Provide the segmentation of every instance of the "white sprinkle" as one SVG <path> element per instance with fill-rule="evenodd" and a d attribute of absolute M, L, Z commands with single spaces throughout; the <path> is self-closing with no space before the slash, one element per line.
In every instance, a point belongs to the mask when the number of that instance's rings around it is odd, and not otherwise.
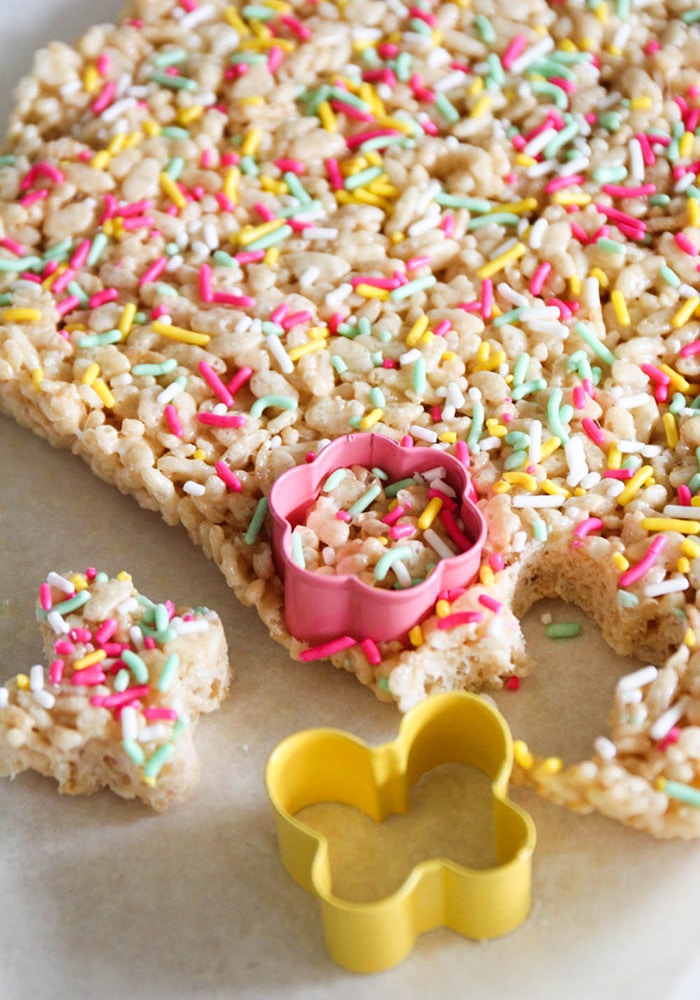
<path fill-rule="evenodd" d="M 542 152 L 549 142 L 557 135 L 557 131 L 552 126 L 537 134 L 534 138 L 527 143 L 522 152 L 527 156 L 535 157 Z"/>
<path fill-rule="evenodd" d="M 589 491 L 601 481 L 602 477 L 600 473 L 594 471 L 590 471 L 584 476 L 579 485 L 585 490 Z"/>
<path fill-rule="evenodd" d="M 209 221 L 204 224 L 203 231 L 203 235 L 204 241 L 209 249 L 213 251 L 219 248 L 220 243 L 218 233 L 216 227 L 213 222 Z"/>
<path fill-rule="evenodd" d="M 552 613 L 547 612 L 543 612 L 540 617 L 541 624 L 548 625 L 552 623 L 553 619 Z"/>
<path fill-rule="evenodd" d="M 144 648 L 145 644 L 144 636 L 138 625 L 132 625 L 129 630 L 129 635 L 131 643 L 135 649 L 140 650 Z"/>
<path fill-rule="evenodd" d="M 664 739 L 675 725 L 684 715 L 690 700 L 689 696 L 683 696 L 672 706 L 660 715 L 650 726 L 649 733 L 652 739 L 659 740 Z"/>
<path fill-rule="evenodd" d="M 658 668 L 653 665 L 647 665 L 620 678 L 616 686 L 617 692 L 621 694 L 632 691 L 648 684 L 654 681 L 658 675 Z"/>
<path fill-rule="evenodd" d="M 445 92 L 455 87 L 463 85 L 465 81 L 465 73 L 461 70 L 457 69 L 447 74 L 439 80 L 433 86 L 433 90 L 437 92 Z"/>
<path fill-rule="evenodd" d="M 427 528 L 423 534 L 423 538 L 427 545 L 435 551 L 442 558 L 448 558 L 455 555 L 455 553 L 432 528 Z"/>
<path fill-rule="evenodd" d="M 180 254 L 174 254 L 168 261 L 165 269 L 169 274 L 175 271 L 183 264 L 183 256 Z M 192 250 L 198 253 L 197 248 L 199 246 L 201 252 L 207 253 L 207 249 L 205 245 L 201 243 L 193 244 Z M 160 321 L 164 322 L 164 317 L 160 316 Z"/>
<path fill-rule="evenodd" d="M 622 396 L 616 400 L 616 406 L 629 410 L 637 408 L 651 402 L 651 396 L 647 393 L 637 393 L 632 395 Z"/>
<path fill-rule="evenodd" d="M 173 381 L 164 389 L 158 394 L 157 399 L 158 404 L 164 406 L 171 402 L 177 395 L 183 391 L 182 387 L 177 381 Z"/>
<path fill-rule="evenodd" d="M 527 542 L 527 532 L 520 530 L 514 533 L 511 543 L 511 551 L 514 553 L 522 552 L 526 546 Z"/>
<path fill-rule="evenodd" d="M 69 595 L 73 594 L 75 590 L 74 585 L 64 577 L 57 573 L 52 571 L 47 575 L 46 582 L 52 587 L 54 587 Z"/>
<path fill-rule="evenodd" d="M 645 178 L 645 164 L 641 144 L 637 138 L 632 138 L 629 143 L 630 161 L 630 178 L 638 182 L 642 182 Z"/>
<path fill-rule="evenodd" d="M 178 635 L 187 635 L 197 633 L 203 633 L 209 629 L 209 622 L 204 618 L 201 617 L 185 621 L 178 618 L 172 618 L 170 625 L 174 628 Z"/>
<path fill-rule="evenodd" d="M 586 170 L 589 166 L 589 157 L 582 155 L 576 157 L 562 165 L 558 171 L 561 176 L 569 176 Z"/>
<path fill-rule="evenodd" d="M 130 705 L 124 705 L 121 710 L 120 715 L 122 738 L 124 740 L 136 740 L 138 736 L 138 723 L 136 709 Z"/>
<path fill-rule="evenodd" d="M 572 487 L 577 487 L 589 470 L 586 462 L 583 441 L 579 436 L 573 436 L 564 446 L 565 454 L 569 468 L 569 473 L 566 480 L 567 484 Z"/>
<path fill-rule="evenodd" d="M 47 622 L 56 635 L 61 635 L 67 633 L 69 629 L 67 624 L 58 611 L 52 610 L 47 614 Z"/>
<path fill-rule="evenodd" d="M 138 609 L 139 606 L 138 601 L 135 597 L 130 597 L 116 607 L 116 610 L 119 615 L 124 617 L 128 616 Z"/>
<path fill-rule="evenodd" d="M 646 457 L 655 457 L 661 454 L 663 449 L 659 446 L 655 445 L 645 445 L 640 442 L 624 439 L 620 439 L 617 443 L 618 449 L 625 454 L 639 454 Z"/>
<path fill-rule="evenodd" d="M 410 365 L 417 361 L 422 356 L 421 352 L 418 348 L 414 348 L 399 356 L 399 361 L 401 365 Z"/>
<path fill-rule="evenodd" d="M 36 664 L 31 667 L 29 672 L 30 686 L 30 690 L 34 692 L 41 691 L 44 687 L 44 667 L 40 664 Z"/>
<path fill-rule="evenodd" d="M 421 427 L 417 425 L 411 425 L 409 428 L 409 433 L 414 437 L 432 444 L 438 440 L 438 433 L 430 429 Z"/>
<path fill-rule="evenodd" d="M 35 702 L 45 709 L 50 709 L 54 707 L 56 700 L 55 695 L 43 689 L 33 692 L 33 698 Z"/>
<path fill-rule="evenodd" d="M 304 230 L 304 235 L 306 239 L 317 240 L 332 240 L 337 238 L 338 232 L 337 228 L 329 227 L 310 227 Z"/>
<path fill-rule="evenodd" d="M 76 79 L 77 80 L 71 80 L 64 84 L 59 88 L 59 92 L 63 97 L 83 90 L 83 85 L 81 81 Z"/>
<path fill-rule="evenodd" d="M 419 236 L 437 227 L 439 223 L 441 212 L 440 207 L 434 202 L 422 217 L 408 227 L 408 235 L 412 237 Z"/>
<path fill-rule="evenodd" d="M 202 484 L 192 480 L 187 480 L 183 485 L 183 490 L 186 494 L 197 497 L 203 496 L 206 490 L 205 486 Z"/>
<path fill-rule="evenodd" d="M 269 334 L 266 338 L 266 343 L 271 353 L 277 362 L 281 370 L 285 374 L 291 374 L 294 370 L 294 365 L 278 335 L 276 334 Z"/>
<path fill-rule="evenodd" d="M 495 450 L 501 447 L 502 443 L 502 439 L 494 435 L 487 437 L 481 439 L 478 445 L 478 449 L 481 451 L 486 451 Z"/>
<path fill-rule="evenodd" d="M 400 586 L 404 588 L 410 587 L 412 583 L 412 580 L 410 572 L 405 564 L 400 560 L 398 560 L 392 564 L 392 569 Z"/>
<path fill-rule="evenodd" d="M 529 299 L 524 295 L 518 292 L 505 282 L 500 282 L 496 289 L 498 294 L 507 301 L 517 307 L 526 307 L 530 305 Z"/>
<path fill-rule="evenodd" d="M 153 742 L 164 742 L 170 737 L 171 729 L 165 723 L 159 722 L 151 725 L 143 727 L 138 734 L 138 741 L 142 743 Z"/>
<path fill-rule="evenodd" d="M 689 588 L 690 584 L 686 577 L 674 577 L 655 584 L 649 584 L 645 586 L 644 591 L 645 596 L 653 598 L 668 594 L 681 592 Z"/>
<path fill-rule="evenodd" d="M 425 188 L 420 194 L 415 205 L 415 214 L 422 217 L 441 190 L 441 185 L 438 180 L 434 179 L 427 184 Z M 434 207 L 440 211 L 440 206 L 436 205 Z"/>
<path fill-rule="evenodd" d="M 109 379 L 109 383 L 112 388 L 120 388 L 128 385 L 133 384 L 133 378 L 130 372 L 123 372 Z"/>
<path fill-rule="evenodd" d="M 544 176 L 549 173 L 553 172 L 559 165 L 557 160 L 542 160 L 527 168 L 526 174 L 530 178 L 536 178 Z"/>
<path fill-rule="evenodd" d="M 591 311 L 600 311 L 600 285 L 596 277 L 592 276 L 584 279 L 583 286 L 583 296 L 586 304 Z"/>
<path fill-rule="evenodd" d="M 198 26 L 205 21 L 211 18 L 216 12 L 213 4 L 205 4 L 185 14 L 180 21 L 180 26 L 184 29 L 189 31 Z"/>
<path fill-rule="evenodd" d="M 546 231 L 549 225 L 547 219 L 541 216 L 532 226 L 529 236 L 529 244 L 532 250 L 536 250 L 540 248 Z"/>
<path fill-rule="evenodd" d="M 4 686 L 0 686 L 0 709 L 6 707 L 9 703 L 9 690 Z"/>
<path fill-rule="evenodd" d="M 551 36 L 545 35 L 539 42 L 532 46 L 520 55 L 510 66 L 510 71 L 513 75 L 518 76 L 533 62 L 550 51 L 554 46 L 554 41 Z"/>
<path fill-rule="evenodd" d="M 326 296 L 326 305 L 332 310 L 337 309 L 353 291 L 353 286 L 349 283 L 343 283 Z"/>
<path fill-rule="evenodd" d="M 299 279 L 299 283 L 300 287 L 305 288 L 312 286 L 316 281 L 320 274 L 320 268 L 315 265 L 311 265 L 303 272 Z"/>
<path fill-rule="evenodd" d="M 130 110 L 135 107 L 137 103 L 134 97 L 128 96 L 114 102 L 105 109 L 100 116 L 104 122 L 109 123 L 114 122 L 121 114 Z"/>
<path fill-rule="evenodd" d="M 617 751 L 614 743 L 606 737 L 600 736 L 594 742 L 594 749 L 597 754 L 605 760 L 611 760 L 615 758 Z"/>
<path fill-rule="evenodd" d="M 512 498 L 512 506 L 518 508 L 555 508 L 563 506 L 566 500 L 566 496 L 560 495 L 517 495 Z"/>
<path fill-rule="evenodd" d="M 697 521 L 700 520 L 700 506 L 683 505 L 669 504 L 664 506 L 663 511 L 664 516 L 676 518 L 680 518 Z"/>

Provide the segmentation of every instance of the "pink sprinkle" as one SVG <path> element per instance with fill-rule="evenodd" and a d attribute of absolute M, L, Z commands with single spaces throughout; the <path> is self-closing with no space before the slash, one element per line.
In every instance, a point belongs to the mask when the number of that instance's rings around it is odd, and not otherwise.
<path fill-rule="evenodd" d="M 522 53 L 527 45 L 527 37 L 522 34 L 518 34 L 512 39 L 503 55 L 501 60 L 503 68 L 509 70 L 512 64 Z"/>
<path fill-rule="evenodd" d="M 603 472 L 603 477 L 613 479 L 619 481 L 626 481 L 632 478 L 634 474 L 633 470 L 629 468 L 622 468 L 620 469 L 608 469 Z"/>
<path fill-rule="evenodd" d="M 312 314 L 310 310 L 306 309 L 287 315 L 281 322 L 282 327 L 286 331 L 297 325 L 305 323 L 312 319 Z"/>
<path fill-rule="evenodd" d="M 201 264 L 199 272 L 199 285 L 200 295 L 203 302 L 208 303 L 213 302 L 212 271 L 211 266 L 207 264 Z"/>
<path fill-rule="evenodd" d="M 218 476 L 231 491 L 236 492 L 240 492 L 242 488 L 242 483 L 235 473 L 229 468 L 223 460 L 219 460 L 215 465 L 215 470 Z"/>
<path fill-rule="evenodd" d="M 577 410 L 581 410 L 585 408 L 586 404 L 586 393 L 583 385 L 579 384 L 573 387 L 572 395 L 574 406 Z"/>
<path fill-rule="evenodd" d="M 113 618 L 109 618 L 102 623 L 94 633 L 94 639 L 97 644 L 101 646 L 110 640 L 116 632 L 118 627 L 118 621 Z"/>
<path fill-rule="evenodd" d="M 654 194 L 657 189 L 655 184 L 649 183 L 635 186 L 628 186 L 612 184 L 605 184 L 601 185 L 601 190 L 613 197 L 622 198 L 645 197 Z"/>
<path fill-rule="evenodd" d="M 472 542 L 464 533 L 459 526 L 455 517 L 450 509 L 445 508 L 440 511 L 439 518 L 451 539 L 463 553 L 472 547 Z"/>
<path fill-rule="evenodd" d="M 299 175 L 303 174 L 306 170 L 306 166 L 304 162 L 298 159 L 282 157 L 275 160 L 275 165 L 281 172 L 290 172 Z"/>
<path fill-rule="evenodd" d="M 389 525 L 394 525 L 405 512 L 406 508 L 402 504 L 397 504 L 395 507 L 382 517 L 382 523 Z"/>
<path fill-rule="evenodd" d="M 490 554 L 488 559 L 489 565 L 493 572 L 499 572 L 503 570 L 505 565 L 503 557 L 500 553 L 494 552 Z"/>
<path fill-rule="evenodd" d="M 63 271 L 52 284 L 51 289 L 54 294 L 59 294 L 66 290 L 68 284 L 72 281 L 75 276 L 75 272 L 70 266 Z"/>
<path fill-rule="evenodd" d="M 150 314 L 150 318 L 154 320 L 168 314 L 168 310 L 167 306 L 163 303 L 161 303 L 152 310 Z"/>
<path fill-rule="evenodd" d="M 361 284 L 382 289 L 392 290 L 400 286 L 403 282 L 396 277 L 377 277 L 365 275 L 360 275 L 350 278 L 350 283 L 355 287 Z"/>
<path fill-rule="evenodd" d="M 591 441 L 600 447 L 604 445 L 606 440 L 605 435 L 600 427 L 593 419 L 586 417 L 581 422 L 582 428 Z"/>
<path fill-rule="evenodd" d="M 342 101 L 337 99 L 330 100 L 330 105 L 333 110 L 346 115 L 346 117 L 356 121 L 371 122 L 374 120 L 372 115 Z"/>
<path fill-rule="evenodd" d="M 401 442 L 402 447 L 409 448 L 413 447 L 414 443 L 413 438 L 407 434 L 402 437 Z"/>
<path fill-rule="evenodd" d="M 168 261 L 166 257 L 162 256 L 154 261 L 149 266 L 144 272 L 139 280 L 139 286 L 155 281 L 167 266 Z"/>
<path fill-rule="evenodd" d="M 149 721 L 158 720 L 163 720 L 176 721 L 178 717 L 178 714 L 176 710 L 171 708 L 154 706 L 144 708 L 143 712 L 145 719 Z"/>
<path fill-rule="evenodd" d="M 181 439 L 184 437 L 184 429 L 177 412 L 175 408 L 172 404 L 168 404 L 164 409 L 164 414 L 169 428 L 172 434 Z"/>
<path fill-rule="evenodd" d="M 662 385 L 668 385 L 670 382 L 670 376 L 662 371 L 657 367 L 649 363 L 644 363 L 640 366 L 642 371 L 650 377 L 654 381 Z"/>
<path fill-rule="evenodd" d="M 462 440 L 458 440 L 455 445 L 455 455 L 465 468 L 469 468 L 471 460 L 466 442 Z"/>
<path fill-rule="evenodd" d="M 128 688 L 122 692 L 118 692 L 105 696 L 93 696 L 90 703 L 98 707 L 115 708 L 119 708 L 149 694 L 151 688 L 147 685 L 140 685 Z"/>
<path fill-rule="evenodd" d="M 348 512 L 340 508 L 335 515 L 336 519 L 343 521 L 345 523 L 349 523 L 352 519 Z"/>
<path fill-rule="evenodd" d="M 91 247 L 91 241 L 85 238 L 76 249 L 70 260 L 69 265 L 71 269 L 78 269 L 84 266 L 87 260 Z"/>
<path fill-rule="evenodd" d="M 117 206 L 117 214 L 124 218 L 142 215 L 153 208 L 153 202 L 149 199 L 142 199 L 139 201 Z"/>
<path fill-rule="evenodd" d="M 660 750 L 664 750 L 669 746 L 678 742 L 681 734 L 681 728 L 678 726 L 673 726 L 663 738 L 658 741 L 657 745 Z"/>
<path fill-rule="evenodd" d="M 249 380 L 253 373 L 253 369 L 248 366 L 242 366 L 234 375 L 227 385 L 228 390 L 232 396 L 235 396 L 236 392 Z"/>
<path fill-rule="evenodd" d="M 266 250 L 259 250 L 257 251 L 243 251 L 235 255 L 236 262 L 242 265 L 255 262 L 262 260 L 265 256 Z"/>
<path fill-rule="evenodd" d="M 208 169 L 212 167 L 214 163 L 214 159 L 213 152 L 210 148 L 205 148 L 201 154 L 200 161 L 201 165 L 204 169 Z"/>
<path fill-rule="evenodd" d="M 215 197 L 222 211 L 233 212 L 236 207 L 235 203 L 226 195 L 221 191 L 216 193 Z"/>
<path fill-rule="evenodd" d="M 28 190 L 34 182 L 38 176 L 45 176 L 54 183 L 62 183 L 66 176 L 56 167 L 52 164 L 46 161 L 40 161 L 31 168 L 20 183 L 20 190 Z"/>
<path fill-rule="evenodd" d="M 103 305 L 118 299 L 119 293 L 116 288 L 106 288 L 92 296 L 89 300 L 89 306 L 91 309 L 95 309 Z"/>
<path fill-rule="evenodd" d="M 220 428 L 239 428 L 245 425 L 245 417 L 237 414 L 233 415 L 213 413 L 204 411 L 197 414 L 199 422 L 203 424 Z"/>
<path fill-rule="evenodd" d="M 301 662 L 307 662 L 318 659 L 324 659 L 329 657 L 356 644 L 356 640 L 349 636 L 343 636 L 338 638 L 304 650 L 299 655 Z"/>
<path fill-rule="evenodd" d="M 450 213 L 446 213 L 441 220 L 439 227 L 449 239 L 453 234 L 456 226 L 456 218 Z"/>
<path fill-rule="evenodd" d="M 367 638 L 360 643 L 362 649 L 368 661 L 373 666 L 378 666 L 381 662 L 381 654 L 377 645 L 371 638 Z"/>
<path fill-rule="evenodd" d="M 213 302 L 223 304 L 229 305 L 235 308 L 251 308 L 255 306 L 256 302 L 256 298 L 245 295 L 237 295 L 218 291 L 213 293 Z"/>
<path fill-rule="evenodd" d="M 621 588 L 625 588 L 641 579 L 656 562 L 660 554 L 666 545 L 668 539 L 663 535 L 657 535 L 652 541 L 646 554 L 636 565 L 631 567 L 620 576 L 618 583 Z"/>
<path fill-rule="evenodd" d="M 692 495 L 689 488 L 686 484 L 680 484 L 677 491 L 678 502 L 680 505 L 687 506 L 691 506 Z"/>
<path fill-rule="evenodd" d="M 6 237 L 0 240 L 0 245 L 7 249 L 12 253 L 20 257 L 25 254 L 25 249 L 22 244 L 8 237 Z"/>
<path fill-rule="evenodd" d="M 41 608 L 46 611 L 50 610 L 52 608 L 53 602 L 52 594 L 50 586 L 45 581 L 40 585 L 39 592 L 39 600 Z"/>
<path fill-rule="evenodd" d="M 272 221 L 275 217 L 275 213 L 262 202 L 255 202 L 252 207 L 257 214 L 266 222 Z"/>
<path fill-rule="evenodd" d="M 49 668 L 49 679 L 52 684 L 57 685 L 61 683 L 65 666 L 64 660 L 57 658 L 52 661 Z"/>
<path fill-rule="evenodd" d="M 484 278 L 482 282 L 480 309 L 482 317 L 487 321 L 490 317 L 492 312 L 493 302 L 493 284 L 492 280 L 488 278 Z"/>
<path fill-rule="evenodd" d="M 545 261 L 540 264 L 535 271 L 531 279 L 529 286 L 530 294 L 538 297 L 548 276 L 551 271 L 551 263 Z"/>
<path fill-rule="evenodd" d="M 269 73 L 275 73 L 280 67 L 284 58 L 284 53 L 281 47 L 277 45 L 273 45 L 270 49 L 268 54 L 267 67 Z"/>
<path fill-rule="evenodd" d="M 186 12 L 191 13 L 197 9 L 197 0 L 180 0 L 180 5 Z"/>
<path fill-rule="evenodd" d="M 74 672 L 71 677 L 71 684 L 78 686 L 95 686 L 104 682 L 106 678 L 103 669 L 99 663 Z"/>
<path fill-rule="evenodd" d="M 456 612 L 438 620 L 438 629 L 443 630 L 448 630 L 466 624 L 478 623 L 483 621 L 483 613 L 476 611 L 467 611 L 465 612 Z"/>
<path fill-rule="evenodd" d="M 479 603 L 497 615 L 501 610 L 503 605 L 499 601 L 487 594 L 481 594 L 478 599 Z"/>
<path fill-rule="evenodd" d="M 151 227 L 155 222 L 154 217 L 145 215 L 138 216 L 134 215 L 123 219 L 122 228 L 126 231 L 133 231 L 140 228 Z"/>
<path fill-rule="evenodd" d="M 54 646 L 54 651 L 57 655 L 62 656 L 71 655 L 75 650 L 75 644 L 67 640 L 58 640 Z"/>
<path fill-rule="evenodd" d="M 78 628 L 71 629 L 69 633 L 69 637 L 72 641 L 80 643 L 89 643 L 92 639 L 92 632 L 87 628 L 76 627 Z"/>
<path fill-rule="evenodd" d="M 207 384 L 217 396 L 227 407 L 231 407 L 234 402 L 233 396 L 212 367 L 206 361 L 200 361 L 197 368 Z"/>
<path fill-rule="evenodd" d="M 92 110 L 95 115 L 101 114 L 113 101 L 116 91 L 116 81 L 109 80 L 104 87 L 92 105 Z"/>
<path fill-rule="evenodd" d="M 452 325 L 450 319 L 441 319 L 436 325 L 433 331 L 434 336 L 438 336 L 443 337 L 452 329 Z"/>
<path fill-rule="evenodd" d="M 577 524 L 573 531 L 573 533 L 579 544 L 591 531 L 598 531 L 602 529 L 604 525 L 602 520 L 597 517 L 588 517 Z"/>
<path fill-rule="evenodd" d="M 682 357 L 694 356 L 696 354 L 700 353 L 700 339 L 694 341 L 683 346 L 679 352 Z"/>
<path fill-rule="evenodd" d="M 309 28 L 291 14 L 285 13 L 280 16 L 279 20 L 293 32 L 297 37 L 303 41 L 306 41 L 310 39 L 312 34 Z"/>
<path fill-rule="evenodd" d="M 520 686 L 520 680 L 519 676 L 511 675 L 505 683 L 505 688 L 508 690 L 519 690 Z"/>
<path fill-rule="evenodd" d="M 42 188 L 28 194 L 21 198 L 19 203 L 24 207 L 29 207 L 39 201 L 45 199 L 48 195 L 48 189 Z"/>
<path fill-rule="evenodd" d="M 155 648 L 156 644 L 155 639 L 151 636 L 146 636 L 144 639 L 144 647 L 150 650 Z"/>
<path fill-rule="evenodd" d="M 430 266 L 431 262 L 429 255 L 422 255 L 410 259 L 406 261 L 406 271 L 414 271 L 425 266 Z"/>
<path fill-rule="evenodd" d="M 678 247 L 685 253 L 693 257 L 697 256 L 700 252 L 698 249 L 684 233 L 678 232 L 673 236 Z"/>
<path fill-rule="evenodd" d="M 396 524 L 389 528 L 389 536 L 394 540 L 396 540 L 409 537 L 415 533 L 415 527 L 411 524 Z"/>

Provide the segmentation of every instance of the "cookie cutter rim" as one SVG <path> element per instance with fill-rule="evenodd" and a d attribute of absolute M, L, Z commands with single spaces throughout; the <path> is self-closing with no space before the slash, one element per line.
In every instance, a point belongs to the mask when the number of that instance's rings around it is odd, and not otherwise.
<path fill-rule="evenodd" d="M 313 462 L 288 469 L 275 480 L 268 496 L 272 522 L 273 554 L 278 571 L 284 582 L 284 612 L 287 629 L 297 639 L 316 645 L 347 635 L 358 641 L 371 639 L 377 642 L 405 639 L 411 627 L 424 618 L 442 591 L 471 583 L 477 574 L 486 537 L 486 521 L 473 500 L 475 495 L 467 470 L 455 456 L 423 446 L 406 448 L 387 436 L 374 433 L 359 433 L 337 437 L 317 455 Z M 466 534 L 472 543 L 469 549 L 438 561 L 427 578 L 411 588 L 392 590 L 370 586 L 351 574 L 322 575 L 299 566 L 291 556 L 291 538 L 294 519 L 316 499 L 326 477 L 335 470 L 350 465 L 358 465 L 369 469 L 382 465 L 398 472 L 395 478 L 445 465 L 448 482 L 455 488 Z"/>
<path fill-rule="evenodd" d="M 269 756 L 265 776 L 267 791 L 275 813 L 277 837 L 283 866 L 296 882 L 319 899 L 326 947 L 331 959 L 349 971 L 366 974 L 385 970 L 405 959 L 422 933 L 443 926 L 471 939 L 498 938 L 516 929 L 528 916 L 531 900 L 531 863 L 536 841 L 535 825 L 528 813 L 508 798 L 508 785 L 513 763 L 512 735 L 501 713 L 480 696 L 458 691 L 432 695 L 405 715 L 395 740 L 373 747 L 340 729 L 324 728 L 304 730 L 285 738 Z M 491 779 L 494 808 L 494 841 L 498 865 L 490 868 L 470 868 L 440 857 L 419 862 L 396 891 L 377 901 L 362 903 L 344 900 L 333 893 L 327 838 L 295 817 L 305 806 L 322 802 L 339 802 L 357 807 L 378 822 L 393 813 L 408 813 L 411 789 L 419 778 L 440 764 L 453 762 L 474 765 Z"/>

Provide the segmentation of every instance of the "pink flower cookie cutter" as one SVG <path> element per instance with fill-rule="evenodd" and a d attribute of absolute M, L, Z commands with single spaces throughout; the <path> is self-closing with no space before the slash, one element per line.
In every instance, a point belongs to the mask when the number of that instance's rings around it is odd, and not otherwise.
<path fill-rule="evenodd" d="M 474 501 L 475 493 L 465 467 L 455 456 L 429 447 L 404 447 L 381 434 L 361 433 L 340 437 L 324 448 L 312 462 L 289 469 L 275 481 L 268 497 L 273 523 L 273 549 L 277 567 L 284 581 L 285 623 L 293 636 L 314 646 L 348 635 L 359 643 L 368 639 L 377 642 L 403 638 L 413 626 L 422 620 L 443 591 L 465 586 L 477 575 L 486 534 L 486 523 Z M 337 470 L 352 466 L 383 469 L 392 483 L 440 467 L 445 470 L 444 480 L 455 492 L 457 506 L 470 546 L 460 553 L 439 560 L 432 571 L 423 581 L 405 589 L 385 589 L 369 585 L 353 575 L 325 575 L 308 570 L 299 565 L 292 556 L 292 531 L 319 495 L 328 477 Z"/>

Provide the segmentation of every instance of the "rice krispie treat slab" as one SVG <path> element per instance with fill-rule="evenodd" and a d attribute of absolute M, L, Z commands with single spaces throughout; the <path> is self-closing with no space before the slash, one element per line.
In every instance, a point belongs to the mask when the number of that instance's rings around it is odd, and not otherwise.
<path fill-rule="evenodd" d="M 188 797 L 197 783 L 201 767 L 193 741 L 193 731 L 200 714 L 214 711 L 226 696 L 231 679 L 226 640 L 218 614 L 205 608 L 175 609 L 171 602 L 157 604 L 138 592 L 127 572 L 112 578 L 91 568 L 82 573 L 50 573 L 40 587 L 37 611 L 48 666 L 37 664 L 11 678 L 0 689 L 0 774 L 13 776 L 29 768 L 56 779 L 61 793 L 90 794 L 105 786 L 126 798 L 137 798 L 159 811 Z"/>
<path fill-rule="evenodd" d="M 405 711 L 432 690 L 497 686 L 528 668 L 518 616 L 540 595 L 560 595 L 590 611 L 615 649 L 667 666 L 618 699 L 611 736 L 585 764 L 566 769 L 521 750 L 522 777 L 578 809 L 596 808 L 661 835 L 700 833 L 696 628 L 698 446 L 698 257 L 700 245 L 698 17 L 691 4 L 516 3 L 280 2 L 252 5 L 166 0 L 133 0 L 115 27 L 95 27 L 72 47 L 56 43 L 37 55 L 33 74 L 21 84 L 0 171 L 0 324 L 0 404 L 16 419 L 86 459 L 96 473 L 187 530 L 217 563 L 243 603 L 255 604 L 274 637 L 298 657 L 303 647 L 283 626 L 283 590 L 272 559 L 266 497 L 274 480 L 342 434 L 357 430 L 464 454 L 490 531 L 478 585 L 445 596 L 406 644 L 386 642 L 370 660 L 360 645 L 343 649 L 333 660 Z"/>

